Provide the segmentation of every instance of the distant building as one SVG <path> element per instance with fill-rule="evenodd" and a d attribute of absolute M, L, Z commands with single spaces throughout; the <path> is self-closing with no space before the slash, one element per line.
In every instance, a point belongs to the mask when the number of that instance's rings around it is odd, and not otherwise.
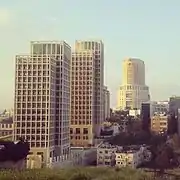
<path fill-rule="evenodd" d="M 13 119 L 12 118 L 8 118 L 6 119 L 2 119 L 4 120 L 0 121 L 0 138 L 2 136 L 13 135 Z"/>
<path fill-rule="evenodd" d="M 168 119 L 168 128 L 167 133 L 168 135 L 172 135 L 176 133 L 178 133 L 178 127 L 179 121 L 178 123 L 179 119 L 178 121 L 178 115 L 176 115 L 172 113 L 170 113 Z"/>
<path fill-rule="evenodd" d="M 114 166 L 115 164 L 115 154 L 118 148 L 117 146 L 112 145 L 104 143 L 105 144 L 101 144 L 97 149 L 97 166 Z"/>
<path fill-rule="evenodd" d="M 169 102 L 167 101 L 159 101 L 155 102 L 152 102 L 153 114 L 156 114 L 154 113 L 158 114 L 167 113 L 169 110 Z"/>
<path fill-rule="evenodd" d="M 150 117 L 151 117 L 155 114 L 159 114 L 168 113 L 169 111 L 169 102 L 167 101 L 151 101 L 147 102 L 150 104 Z"/>
<path fill-rule="evenodd" d="M 150 109 L 151 105 L 150 102 L 146 102 L 148 103 L 142 103 L 141 108 L 141 115 L 142 125 L 142 129 L 149 132 L 151 123 L 151 118 L 150 120 L 151 116 L 151 107 Z"/>
<path fill-rule="evenodd" d="M 140 109 L 136 109 L 138 110 L 129 110 L 129 115 L 135 117 L 139 115 L 140 115 L 141 112 Z"/>
<path fill-rule="evenodd" d="M 123 61 L 122 76 L 122 83 L 119 90 L 118 95 L 118 108 L 123 110 L 126 109 L 140 109 L 142 103 L 148 101 L 149 99 L 149 88 L 150 87 L 146 86 L 145 79 L 145 64 L 142 60 L 134 58 L 128 58 Z"/>
<path fill-rule="evenodd" d="M 165 114 L 158 114 L 154 115 L 151 119 L 151 131 L 157 133 L 157 134 L 162 133 L 166 133 L 168 129 L 168 119 L 169 117 Z"/>
<path fill-rule="evenodd" d="M 8 119 L 13 117 L 13 110 L 12 109 L 8 110 L 5 109 L 1 114 L 0 112 L 0 121 L 5 120 L 3 119 Z"/>
<path fill-rule="evenodd" d="M 13 115 L 13 110 L 11 109 L 6 110 L 6 108 L 1 114 L 0 112 L 0 117 L 12 117 Z"/>
<path fill-rule="evenodd" d="M 169 98 L 169 111 L 171 114 L 175 114 L 176 117 L 178 113 L 178 111 L 179 107 L 180 109 L 180 96 L 173 96 Z"/>
<path fill-rule="evenodd" d="M 121 150 L 116 152 L 115 154 L 116 166 L 119 167 L 127 167 L 136 168 L 142 164 L 142 163 L 150 161 L 151 157 L 151 155 L 150 151 L 148 151 L 145 147 L 141 147 L 139 148 L 135 150 L 136 149 Z"/>
<path fill-rule="evenodd" d="M 119 146 L 111 145 L 108 143 L 102 143 L 104 144 L 100 144 L 97 148 L 97 166 L 111 166 L 124 167 L 128 166 L 134 168 L 138 167 L 140 165 L 145 162 L 147 162 L 151 160 L 151 154 L 149 150 L 147 150 L 147 148 L 143 146 Z"/>

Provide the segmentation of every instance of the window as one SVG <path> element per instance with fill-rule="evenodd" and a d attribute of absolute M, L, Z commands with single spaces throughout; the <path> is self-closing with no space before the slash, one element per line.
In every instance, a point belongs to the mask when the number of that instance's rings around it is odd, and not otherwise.
<path fill-rule="evenodd" d="M 76 134 L 80 134 L 80 128 L 76 128 Z"/>
<path fill-rule="evenodd" d="M 88 128 L 83 128 L 83 134 L 88 134 Z"/>

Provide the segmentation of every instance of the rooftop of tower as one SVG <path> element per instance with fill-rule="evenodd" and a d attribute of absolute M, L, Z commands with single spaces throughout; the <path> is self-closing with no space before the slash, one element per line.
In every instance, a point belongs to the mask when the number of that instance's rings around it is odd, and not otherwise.
<path fill-rule="evenodd" d="M 143 62 L 144 64 L 144 61 L 138 58 L 127 58 L 122 61 L 127 61 L 125 62 L 130 61 L 139 62 Z"/>
<path fill-rule="evenodd" d="M 70 47 L 70 46 L 67 42 L 63 40 L 58 40 L 60 41 L 56 40 L 51 40 L 49 41 L 47 40 L 48 41 L 44 40 L 40 41 L 42 40 L 38 41 L 30 41 L 30 44 L 31 46 L 35 44 L 59 44 L 64 45 L 64 44 Z"/>
<path fill-rule="evenodd" d="M 100 39 L 87 39 L 83 40 L 75 40 L 75 43 L 80 42 L 95 42 L 102 43 L 104 42 Z"/>

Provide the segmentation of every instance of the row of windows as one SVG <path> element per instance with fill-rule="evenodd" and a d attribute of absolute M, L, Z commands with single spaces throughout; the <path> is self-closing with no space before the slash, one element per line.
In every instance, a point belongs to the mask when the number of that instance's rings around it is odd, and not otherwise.
<path fill-rule="evenodd" d="M 17 96 L 16 99 L 17 97 L 17 101 L 22 101 L 20 100 L 25 101 L 27 101 L 25 100 L 30 101 L 49 101 L 49 96 Z M 40 106 L 41 106 L 41 103 L 36 103 Z M 43 102 L 42 104 L 44 104 Z"/>
<path fill-rule="evenodd" d="M 61 116 L 61 118 L 68 116 L 69 116 L 69 109 L 66 110 L 68 111 L 65 111 L 66 109 L 63 108 L 63 111 L 61 110 L 56 111 L 56 116 L 54 116 L 54 111 L 52 108 L 52 116 L 48 116 L 48 113 L 46 118 L 46 116 L 43 116 L 46 114 L 42 114 L 41 116 L 41 113 L 38 117 L 37 112 L 36 114 L 35 112 L 33 116 L 31 113 L 28 114 L 29 113 L 25 113 L 27 112 L 23 110 L 21 111 L 20 109 L 20 112 L 23 112 L 21 113 L 16 113 L 15 117 L 15 121 L 42 121 L 40 120 L 44 121 L 48 121 L 46 120 L 51 119 L 53 120 L 54 118 L 59 119 L 59 116 Z M 25 116 L 24 116 L 25 114 L 27 115 Z"/>
<path fill-rule="evenodd" d="M 75 85 L 75 87 L 73 86 L 72 85 L 71 90 L 75 92 L 73 93 L 72 91 L 72 94 L 80 94 L 88 96 L 92 96 L 93 95 L 92 92 L 94 91 L 89 90 L 83 91 L 83 86 L 76 87 Z"/>
<path fill-rule="evenodd" d="M 89 132 L 88 128 L 81 128 L 83 129 L 79 128 L 73 128 L 75 129 L 71 128 L 70 129 L 70 134 L 75 134 L 73 133 L 78 134 L 82 134 L 80 133 L 84 134 L 88 134 Z"/>
<path fill-rule="evenodd" d="M 83 107 L 85 108 L 85 105 L 88 106 L 92 105 L 92 101 L 90 100 L 91 101 L 87 101 L 81 100 L 83 101 L 71 101 L 72 104 L 75 104 L 76 108 L 79 106 L 84 106 L 82 107 L 83 110 Z"/>
<path fill-rule="evenodd" d="M 25 77 L 29 76 L 27 77 L 32 76 L 49 76 L 49 71 L 45 70 L 47 71 L 24 71 L 26 72 L 19 71 L 15 73 L 17 73 L 16 76 L 21 76 Z"/>
<path fill-rule="evenodd" d="M 84 75 L 88 76 L 93 74 L 93 72 L 91 71 L 87 72 L 89 71 L 77 71 L 79 72 L 75 71 L 72 71 L 72 76 L 76 75 L 77 76 L 82 76 Z"/>
<path fill-rule="evenodd" d="M 73 60 L 77 61 L 80 60 L 78 61 L 85 60 L 92 60 L 94 58 L 95 59 L 99 59 L 100 57 L 100 55 L 96 55 L 100 53 L 98 53 L 92 56 L 92 54 L 88 53 L 90 54 L 80 53 L 78 54 L 73 54 L 72 57 Z"/>
<path fill-rule="evenodd" d="M 50 78 L 48 77 L 17 77 L 16 82 L 16 83 L 23 82 L 35 83 L 35 84 L 39 82 L 40 83 L 46 82 L 44 83 L 46 83 L 50 81 Z M 51 78 L 51 81 L 55 80 L 53 79 L 55 78 Z"/>
<path fill-rule="evenodd" d="M 74 114 L 80 113 L 85 114 L 87 112 L 89 114 L 91 112 L 92 106 L 88 105 L 82 105 L 82 106 L 78 104 L 79 105 L 73 104 L 71 104 L 71 113 L 76 113 Z M 82 110 L 83 111 L 78 111 L 78 110 Z"/>
<path fill-rule="evenodd" d="M 49 107 L 49 104 L 51 103 L 48 102 L 49 103 L 45 102 L 49 100 L 49 98 L 42 98 L 44 99 L 36 98 L 30 98 L 29 96 L 26 98 L 22 98 L 24 99 L 17 98 L 17 102 L 16 107 L 18 108 L 22 108 L 20 107 L 25 108 L 45 108 Z M 59 101 L 57 102 L 67 102 L 67 104 L 69 104 L 67 100 L 69 100 L 69 98 L 67 97 L 61 98 L 61 96 L 59 96 L 57 100 Z M 58 108 L 63 105 L 61 104 L 56 103 L 56 107 Z M 23 101 L 25 102 L 21 102 L 21 100 Z M 54 102 L 52 103 L 51 104 L 55 103 Z M 90 98 L 85 98 L 88 99 Z M 29 102 L 32 101 L 34 102 Z M 67 93 L 66 95 L 68 95 Z M 53 98 L 52 100 L 54 100 Z M 41 102 L 42 100 L 42 104 Z"/>
<path fill-rule="evenodd" d="M 47 44 L 48 43 L 44 44 L 33 44 L 32 46 L 32 50 L 33 54 L 63 54 L 64 52 L 64 45 L 60 44 L 51 44 L 53 43 L 49 44 L 51 43 Z"/>
<path fill-rule="evenodd" d="M 89 118 L 86 118 L 86 120 L 82 119 L 81 121 L 77 121 L 77 119 L 71 119 L 71 125 L 91 125 L 92 123 L 90 116 Z"/>
<path fill-rule="evenodd" d="M 157 122 L 158 123 L 153 122 L 152 125 L 153 126 L 167 126 L 168 124 L 168 122 L 159 122 L 161 123 Z"/>
<path fill-rule="evenodd" d="M 37 111 L 40 112 L 41 112 L 41 108 L 45 108 L 49 107 L 50 103 L 35 103 L 33 100 L 33 103 L 28 103 L 30 102 L 26 103 L 18 103 L 16 104 L 16 108 L 19 108 L 17 109 L 22 108 L 28 108 L 26 109 L 31 108 L 37 108 Z M 56 108 L 59 108 L 63 105 L 65 104 L 56 104 Z M 70 101 L 67 101 L 67 104 L 70 104 L 68 102 Z M 66 99 L 65 97 L 64 100 Z M 61 100 L 63 100 L 62 98 Z"/>
<path fill-rule="evenodd" d="M 30 140 L 41 140 L 42 141 L 50 139 L 49 138 L 49 136 L 47 135 L 43 135 L 45 134 L 41 135 L 27 135 L 31 133 L 24 133 L 26 132 L 23 133 L 17 132 L 17 134 L 26 134 L 26 138 L 28 138 Z M 33 132 L 32 134 L 34 134 Z"/>
<path fill-rule="evenodd" d="M 68 65 L 67 63 L 60 62 L 56 67 L 56 64 L 50 66 L 49 64 L 49 60 L 48 62 L 45 63 L 47 64 L 43 63 L 39 63 L 33 62 L 33 65 L 32 63 L 28 65 L 29 64 L 23 64 L 25 65 L 18 64 L 17 66 L 17 70 L 19 70 L 19 72 L 28 72 L 26 71 L 32 72 L 32 70 L 37 70 L 33 72 L 36 72 L 38 70 L 43 70 L 43 69 L 45 70 L 50 68 L 51 66 L 51 70 L 55 70 L 54 69 L 57 68 L 56 70 L 59 71 L 61 66 L 62 69 L 63 65 L 66 65 L 65 68 L 69 69 L 68 68 L 67 64 Z"/>
<path fill-rule="evenodd" d="M 53 119 L 54 117 L 55 116 L 50 116 L 46 115 L 48 116 L 43 115 L 39 116 L 35 115 L 38 113 L 34 113 L 34 115 L 32 115 L 31 110 L 27 111 L 29 110 L 25 111 L 27 110 L 20 110 L 20 114 L 19 111 L 15 116 L 15 121 L 20 121 L 20 120 L 24 121 L 28 120 L 31 121 L 29 120 L 35 121 L 39 120 L 40 121 L 48 121 L 49 119 Z M 30 116 L 27 115 L 30 114 Z M 22 125 L 23 127 L 23 124 Z"/>
<path fill-rule="evenodd" d="M 77 99 L 82 100 L 91 100 L 92 99 L 92 95 L 88 96 L 87 95 L 85 96 L 86 95 L 78 96 L 76 92 L 76 95 L 75 93 L 71 94 L 74 95 L 70 98 L 73 100 L 74 99 L 75 100 L 79 100 Z M 79 94 L 82 94 L 82 92 L 79 92 Z"/>
<path fill-rule="evenodd" d="M 39 136 L 43 134 L 44 135 L 48 135 L 49 134 L 49 130 L 41 129 L 43 130 L 40 129 L 38 129 L 34 132 L 28 133 L 26 132 L 22 133 L 22 131 L 18 130 L 20 131 L 16 130 L 16 134 L 21 135 L 19 134 L 24 135 L 29 135 L 29 137 L 31 137 L 33 133 L 34 134 L 37 136 L 39 135 Z M 17 128 L 19 128 L 18 126 Z M 40 130 L 41 130 L 41 131 L 40 132 Z"/>
<path fill-rule="evenodd" d="M 29 64 L 26 62 L 23 64 L 17 64 L 17 68 L 15 69 L 20 70 L 26 70 L 24 71 L 36 69 L 42 70 L 40 69 L 46 69 L 50 67 L 49 65 L 50 61 L 47 59 L 45 59 L 39 58 L 39 61 L 35 61 L 38 59 L 34 58 L 36 59 L 31 59 L 31 63 L 30 61 Z"/>
<path fill-rule="evenodd" d="M 91 66 L 82 66 L 76 67 L 78 66 L 74 67 L 73 65 L 72 70 L 73 71 L 83 70 L 86 71 L 92 71 L 93 67 Z"/>
<path fill-rule="evenodd" d="M 71 82 L 74 82 L 83 80 L 84 81 L 93 80 L 93 77 L 91 76 L 74 76 L 71 78 Z"/>
<path fill-rule="evenodd" d="M 41 127 L 42 129 L 48 127 L 50 124 L 50 126 L 55 124 L 51 123 L 53 122 L 49 123 L 51 122 L 18 122 L 18 120 L 15 124 L 15 127 L 27 127 L 25 126 L 30 127 Z"/>
<path fill-rule="evenodd" d="M 49 95 L 49 90 L 48 89 L 44 90 L 43 89 L 41 90 L 17 90 L 17 94 L 20 95 Z M 53 92 L 52 90 L 51 92 Z"/>
<path fill-rule="evenodd" d="M 142 87 L 138 86 L 133 86 L 127 85 L 129 86 L 122 86 L 121 85 L 120 90 L 149 90 L 149 87 L 145 86 Z"/>
<path fill-rule="evenodd" d="M 1 130 L 0 132 L 0 136 L 12 135 L 12 130 Z"/>
<path fill-rule="evenodd" d="M 70 136 L 71 140 L 73 139 L 80 140 L 88 140 L 89 139 L 88 136 L 81 136 L 83 137 L 79 136 Z"/>
<path fill-rule="evenodd" d="M 20 83 L 22 84 L 18 83 L 17 86 L 18 89 L 33 89 L 31 88 L 36 89 L 37 88 L 38 89 L 42 89 L 40 88 L 45 89 L 49 88 L 49 83 L 43 83 L 39 84 L 41 83 L 35 84 L 26 84 Z"/>
<path fill-rule="evenodd" d="M 29 76 L 27 77 L 32 76 L 48 76 L 50 73 L 50 71 L 48 70 L 40 70 L 36 71 L 19 71 L 15 72 L 18 73 L 15 75 L 20 76 L 26 77 Z M 59 75 L 63 76 L 63 74 L 69 74 L 70 72 L 70 70 L 65 68 L 57 68 L 56 71 L 56 76 L 60 76 Z M 51 69 L 51 73 L 53 73 L 55 72 L 54 68 L 52 71 Z"/>
<path fill-rule="evenodd" d="M 76 66 L 80 65 L 81 66 L 88 66 L 93 64 L 92 60 L 94 59 L 91 57 L 75 57 L 77 58 L 73 57 L 72 58 L 72 66 Z"/>
<path fill-rule="evenodd" d="M 13 128 L 13 124 L 0 124 L 0 130 L 2 130 L 2 128 L 6 128 L 4 129 L 9 128 Z"/>
<path fill-rule="evenodd" d="M 72 81 L 72 85 L 84 85 L 84 86 L 87 86 L 87 88 L 89 88 L 92 87 L 93 84 L 95 83 L 91 81 L 85 81 L 84 79 L 83 81 Z M 89 87 L 88 87 L 89 86 Z"/>
<path fill-rule="evenodd" d="M 32 86 L 30 87 L 29 85 L 33 84 L 31 85 L 35 86 L 37 84 L 46 84 L 50 82 L 50 78 L 48 77 L 27 77 L 29 78 L 25 77 L 18 77 L 16 81 L 17 84 L 21 84 L 22 82 L 22 84 L 26 83 L 28 86 L 28 88 L 31 88 Z M 76 73 L 76 75 L 75 77 L 73 73 L 72 76 L 72 81 L 76 82 L 80 80 L 86 81 L 91 80 L 93 80 L 93 77 L 88 75 L 90 75 L 90 74 L 85 72 L 83 73 Z M 51 78 L 51 82 L 55 82 L 56 84 L 60 84 L 60 83 L 62 84 L 64 82 L 68 82 L 68 85 L 71 85 L 69 84 L 70 82 L 70 77 L 64 75 L 61 80 L 57 79 L 56 81 L 55 78 Z M 99 83 L 96 85 L 100 85 Z M 60 76 L 57 77 L 60 78 Z"/>

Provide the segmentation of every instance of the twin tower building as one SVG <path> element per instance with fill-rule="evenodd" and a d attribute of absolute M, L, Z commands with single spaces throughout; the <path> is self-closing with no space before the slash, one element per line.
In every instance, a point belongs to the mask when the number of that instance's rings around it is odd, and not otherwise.
<path fill-rule="evenodd" d="M 45 164 L 48 164 L 50 158 L 69 155 L 70 151 L 70 146 L 93 146 L 95 137 L 100 135 L 101 125 L 105 118 L 104 96 L 105 92 L 104 85 L 104 46 L 102 41 L 75 41 L 75 49 L 72 53 L 71 47 L 64 41 L 56 42 L 41 42 L 31 42 L 31 47 L 30 54 L 26 56 L 22 55 L 16 55 L 16 62 L 15 89 L 14 112 L 14 139 L 15 141 L 22 137 L 28 140 L 31 150 L 31 154 L 41 156 Z"/>

